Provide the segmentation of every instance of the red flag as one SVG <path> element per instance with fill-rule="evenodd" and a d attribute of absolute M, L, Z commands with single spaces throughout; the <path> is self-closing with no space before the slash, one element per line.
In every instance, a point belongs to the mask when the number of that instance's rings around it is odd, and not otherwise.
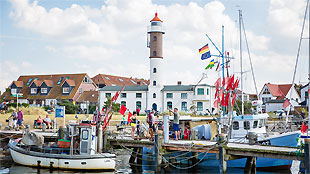
<path fill-rule="evenodd" d="M 234 75 L 232 75 L 230 82 L 230 88 L 232 88 L 234 83 Z"/>
<path fill-rule="evenodd" d="M 232 101 L 232 108 L 234 106 L 236 98 L 236 92 L 233 96 Z"/>
<path fill-rule="evenodd" d="M 104 112 L 104 110 L 106 109 L 102 108 L 102 112 Z"/>
<path fill-rule="evenodd" d="M 232 88 L 231 83 L 232 78 L 230 77 L 229 76 L 226 82 L 227 85 L 226 90 L 230 90 L 228 89 Z"/>
<path fill-rule="evenodd" d="M 214 84 L 216 87 L 217 88 L 219 88 L 221 80 L 221 78 L 218 78 Z"/>
<path fill-rule="evenodd" d="M 230 77 L 226 77 L 225 80 L 225 84 L 228 85 L 230 84 Z"/>
<path fill-rule="evenodd" d="M 131 111 L 130 113 L 129 111 L 128 118 L 127 122 L 130 123 L 131 121 L 131 119 L 130 119 L 132 115 Z"/>
<path fill-rule="evenodd" d="M 302 124 L 301 129 L 301 133 L 306 133 L 308 128 L 308 126 L 303 123 Z"/>
<path fill-rule="evenodd" d="M 232 88 L 232 90 L 236 89 L 238 87 L 239 79 L 237 79 L 234 84 Z"/>
<path fill-rule="evenodd" d="M 222 95 L 221 105 L 224 106 L 225 102 L 225 94 L 223 92 Z"/>
<path fill-rule="evenodd" d="M 214 107 L 217 108 L 218 108 L 219 100 L 220 99 L 216 99 L 214 102 Z"/>
<path fill-rule="evenodd" d="M 229 96 L 229 91 L 226 96 L 224 105 L 227 106 L 228 106 Z"/>
<path fill-rule="evenodd" d="M 222 85 L 224 88 L 225 84 L 225 78 L 223 78 Z"/>
<path fill-rule="evenodd" d="M 218 95 L 219 90 L 220 89 L 216 88 L 215 98 L 213 99 L 216 99 Z"/>
<path fill-rule="evenodd" d="M 124 114 L 127 109 L 124 105 L 122 105 L 119 112 L 121 115 L 125 115 Z"/>
<path fill-rule="evenodd" d="M 291 104 L 287 98 L 283 104 L 283 108 L 285 108 L 289 106 L 290 104 L 291 106 Z"/>

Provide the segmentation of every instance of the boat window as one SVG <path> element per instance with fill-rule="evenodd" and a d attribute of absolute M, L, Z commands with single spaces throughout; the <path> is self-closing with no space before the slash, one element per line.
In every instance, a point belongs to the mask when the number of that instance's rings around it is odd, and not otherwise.
<path fill-rule="evenodd" d="M 86 162 L 81 162 L 82 165 L 86 165 Z"/>
<path fill-rule="evenodd" d="M 257 119 L 255 122 L 254 120 L 253 127 L 253 128 L 257 128 L 258 123 Z"/>
<path fill-rule="evenodd" d="M 233 130 L 239 130 L 239 123 L 240 122 L 237 121 L 233 122 Z"/>
<path fill-rule="evenodd" d="M 83 130 L 82 133 L 82 138 L 83 140 L 87 140 L 88 138 L 88 130 Z"/>
<path fill-rule="evenodd" d="M 69 164 L 69 162 L 64 162 L 64 164 Z"/>
<path fill-rule="evenodd" d="M 259 123 L 259 128 L 261 128 L 263 124 L 263 120 L 260 120 Z"/>
<path fill-rule="evenodd" d="M 249 130 L 250 128 L 250 122 L 248 121 L 244 121 L 244 128 L 245 130 Z"/>

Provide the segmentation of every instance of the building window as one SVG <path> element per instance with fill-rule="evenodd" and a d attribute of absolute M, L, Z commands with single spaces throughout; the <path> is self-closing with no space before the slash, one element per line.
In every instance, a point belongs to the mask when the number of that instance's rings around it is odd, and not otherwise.
<path fill-rule="evenodd" d="M 166 96 L 166 98 L 173 98 L 173 93 L 167 93 Z"/>
<path fill-rule="evenodd" d="M 121 105 L 124 105 L 126 108 L 126 101 L 121 101 Z"/>
<path fill-rule="evenodd" d="M 153 93 L 153 98 L 156 98 L 156 93 Z"/>
<path fill-rule="evenodd" d="M 42 94 L 46 94 L 47 92 L 47 88 L 41 88 L 41 92 Z"/>
<path fill-rule="evenodd" d="M 69 87 L 63 87 L 63 93 L 69 93 L 70 90 Z"/>
<path fill-rule="evenodd" d="M 233 124 L 233 130 L 238 130 L 239 128 L 239 122 L 238 121 L 234 121 Z"/>
<path fill-rule="evenodd" d="M 268 88 L 265 88 L 263 94 L 270 94 L 270 90 L 269 92 Z"/>
<path fill-rule="evenodd" d="M 17 90 L 18 89 L 15 88 L 11 89 L 11 94 L 17 94 Z"/>
<path fill-rule="evenodd" d="M 136 93 L 136 98 L 142 98 L 142 93 Z"/>
<path fill-rule="evenodd" d="M 37 94 L 37 88 L 31 88 L 31 94 Z"/>
<path fill-rule="evenodd" d="M 137 101 L 136 104 L 136 108 L 142 109 L 141 108 L 141 101 Z"/>
<path fill-rule="evenodd" d="M 153 38 L 153 41 L 157 41 L 157 37 L 155 35 Z"/>
<path fill-rule="evenodd" d="M 197 111 L 203 111 L 203 103 L 201 102 L 197 102 Z"/>
<path fill-rule="evenodd" d="M 181 105 L 181 110 L 183 111 L 187 111 L 187 102 L 182 102 Z"/>
<path fill-rule="evenodd" d="M 187 93 L 181 93 L 181 99 L 187 99 Z"/>
<path fill-rule="evenodd" d="M 156 81 L 153 81 L 153 86 L 156 86 Z"/>
<path fill-rule="evenodd" d="M 197 91 L 197 95 L 204 95 L 204 88 L 198 88 Z"/>
<path fill-rule="evenodd" d="M 172 109 L 172 102 L 167 102 L 167 109 Z"/>
<path fill-rule="evenodd" d="M 121 98 L 126 98 L 127 96 L 127 94 L 125 93 L 121 93 Z"/>
<path fill-rule="evenodd" d="M 207 95 L 209 95 L 209 89 L 207 89 Z"/>
<path fill-rule="evenodd" d="M 153 56 L 157 56 L 157 52 L 155 51 L 153 51 Z"/>
<path fill-rule="evenodd" d="M 253 127 L 253 128 L 257 128 L 258 124 L 258 123 L 257 119 L 255 122 L 254 120 Z"/>
<path fill-rule="evenodd" d="M 244 123 L 244 130 L 249 130 L 250 128 L 250 123 L 251 122 L 247 121 L 242 122 Z"/>
<path fill-rule="evenodd" d="M 157 69 L 155 68 L 153 68 L 153 73 L 156 73 L 157 71 Z"/>
<path fill-rule="evenodd" d="M 111 93 L 106 93 L 105 96 L 107 98 L 111 98 Z"/>

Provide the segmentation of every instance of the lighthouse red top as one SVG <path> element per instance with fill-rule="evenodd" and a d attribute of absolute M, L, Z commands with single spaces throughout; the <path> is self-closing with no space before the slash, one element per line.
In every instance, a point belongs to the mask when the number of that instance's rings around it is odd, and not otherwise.
<path fill-rule="evenodd" d="M 150 22 L 155 21 L 157 21 L 164 22 L 158 18 L 158 15 L 156 11 L 155 16 Z"/>

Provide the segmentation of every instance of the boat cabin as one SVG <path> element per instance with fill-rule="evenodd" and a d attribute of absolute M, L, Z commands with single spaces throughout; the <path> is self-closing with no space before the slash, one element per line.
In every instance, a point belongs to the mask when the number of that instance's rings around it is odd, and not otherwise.
<path fill-rule="evenodd" d="M 264 113 L 266 114 L 250 115 L 234 115 L 232 118 L 232 124 L 231 135 L 231 139 L 236 139 L 245 138 L 246 136 L 249 132 L 253 132 L 255 133 L 259 136 L 266 135 L 267 131 L 266 130 L 266 121 L 268 117 L 268 114 Z"/>

